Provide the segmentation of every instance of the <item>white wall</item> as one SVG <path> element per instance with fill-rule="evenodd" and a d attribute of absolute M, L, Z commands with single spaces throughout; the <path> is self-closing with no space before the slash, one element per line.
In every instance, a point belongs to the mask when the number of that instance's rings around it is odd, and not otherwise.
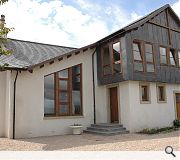
<path fill-rule="evenodd" d="M 72 57 L 63 60 L 59 62 L 58 59 L 55 63 L 51 64 L 47 64 L 42 68 L 36 67 L 33 71 L 33 73 L 25 72 L 21 72 L 18 77 L 17 83 L 16 106 L 16 138 L 30 137 L 45 136 L 53 135 L 68 134 L 72 132 L 69 126 L 75 123 L 82 124 L 84 127 L 84 129 L 89 126 L 93 123 L 93 107 L 92 74 L 92 63 L 91 59 L 93 50 L 89 50 L 85 52 L 78 55 L 73 55 Z M 44 118 L 44 76 L 51 73 L 79 64 L 82 63 L 83 100 L 83 116 L 71 117 L 66 117 Z"/>
<path fill-rule="evenodd" d="M 129 84 L 129 91 L 130 111 L 130 117 L 129 121 L 130 125 L 130 128 L 129 128 L 131 132 L 135 132 L 145 128 L 150 128 L 161 127 L 170 126 L 175 118 L 175 106 L 174 91 L 179 91 L 180 93 L 180 85 L 178 84 L 166 84 L 166 88 L 167 102 L 165 103 L 158 103 L 157 100 L 157 96 L 156 83 L 149 83 L 150 87 L 150 98 L 151 102 L 147 104 L 144 104 L 140 103 L 139 85 L 139 81 L 130 81 Z"/>
<path fill-rule="evenodd" d="M 0 137 L 3 137 L 5 134 L 5 102 L 6 86 L 6 72 L 4 71 L 5 72 L 0 72 Z"/>

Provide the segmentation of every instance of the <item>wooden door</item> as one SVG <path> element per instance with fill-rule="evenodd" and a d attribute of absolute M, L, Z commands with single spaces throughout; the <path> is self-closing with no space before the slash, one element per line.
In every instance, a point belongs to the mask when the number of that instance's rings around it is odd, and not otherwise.
<path fill-rule="evenodd" d="M 119 116 L 118 107 L 118 100 L 117 87 L 112 87 L 114 88 L 110 88 L 110 104 L 111 118 L 111 123 L 116 123 L 119 121 L 119 117 L 118 114 Z"/>
<path fill-rule="evenodd" d="M 177 119 L 179 119 L 180 121 L 180 93 L 176 93 L 176 114 L 177 112 L 176 116 L 177 114 Z"/>

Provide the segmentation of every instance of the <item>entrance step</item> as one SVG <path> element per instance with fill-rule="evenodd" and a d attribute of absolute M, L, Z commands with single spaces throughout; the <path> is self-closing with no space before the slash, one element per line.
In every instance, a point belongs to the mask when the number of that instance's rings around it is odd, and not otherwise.
<path fill-rule="evenodd" d="M 123 127 L 123 125 L 115 123 L 101 123 L 97 124 L 91 124 L 91 127 L 87 127 L 87 129 L 83 131 L 86 133 L 98 134 L 103 135 L 113 135 L 122 134 L 126 134 L 130 132 L 126 130 L 127 129 Z"/>

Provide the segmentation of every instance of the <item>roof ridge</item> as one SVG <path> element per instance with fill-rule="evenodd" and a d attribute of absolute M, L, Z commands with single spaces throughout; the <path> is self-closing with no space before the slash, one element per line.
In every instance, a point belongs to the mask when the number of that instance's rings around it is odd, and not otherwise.
<path fill-rule="evenodd" d="M 25 40 L 16 39 L 12 38 L 8 38 L 9 40 L 16 41 L 25 42 L 38 44 L 50 46 L 59 47 L 73 49 L 77 49 L 79 48 L 65 46 L 57 45 L 45 43 L 39 42 L 37 42 Z"/>

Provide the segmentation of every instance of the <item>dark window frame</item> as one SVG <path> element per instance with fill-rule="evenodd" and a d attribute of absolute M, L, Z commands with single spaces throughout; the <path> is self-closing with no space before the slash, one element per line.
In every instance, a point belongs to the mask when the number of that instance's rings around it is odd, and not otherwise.
<path fill-rule="evenodd" d="M 117 74 L 122 73 L 122 54 L 121 43 L 120 39 L 117 39 L 113 41 L 105 44 L 101 46 L 101 58 L 102 66 L 101 64 L 102 72 L 102 77 L 106 77 L 108 76 Z M 120 62 L 119 64 L 121 65 L 121 69 L 120 72 L 116 73 L 114 71 L 114 62 L 115 64 L 114 59 L 113 48 L 113 44 L 117 44 L 115 43 L 119 43 L 120 47 Z M 104 47 L 108 47 L 109 51 L 109 60 L 110 64 L 106 65 L 104 65 L 104 55 L 103 57 L 104 53 L 103 50 Z M 104 68 L 106 67 L 110 67 L 111 73 L 107 74 L 104 74 Z"/>
<path fill-rule="evenodd" d="M 150 84 L 148 83 L 141 83 L 141 81 L 139 86 L 140 88 L 140 101 L 142 104 L 145 103 L 151 103 L 150 87 Z M 143 99 L 143 91 L 142 90 L 144 88 L 145 93 L 146 91 L 145 95 L 146 95 Z"/>
<path fill-rule="evenodd" d="M 83 97 L 82 74 L 82 63 L 81 63 L 65 69 L 43 76 L 45 77 L 49 75 L 55 74 L 54 75 L 54 90 L 55 94 L 54 101 L 54 114 L 45 114 L 44 112 L 44 117 L 55 117 L 72 116 L 83 116 Z M 76 66 L 80 66 L 80 73 L 79 73 L 74 76 L 80 76 L 80 104 L 81 102 L 80 114 L 72 114 L 72 68 Z M 61 92 L 67 92 L 69 96 L 68 97 L 68 102 L 60 102 L 60 98 L 59 97 Z M 69 113 L 65 114 L 60 113 L 60 110 L 61 104 L 67 104 L 69 105 L 68 112 Z M 58 73 L 64 70 L 68 70 L 68 78 L 59 78 Z M 68 81 L 67 88 L 67 90 L 62 90 L 60 89 L 59 84 L 62 81 Z"/>
<path fill-rule="evenodd" d="M 160 103 L 166 103 L 167 101 L 166 89 L 166 85 L 164 84 L 157 84 L 157 102 Z M 160 88 L 163 88 L 163 93 L 160 93 Z M 164 96 L 162 99 L 162 94 Z M 162 91 L 162 90 L 161 89 L 161 91 Z"/>

